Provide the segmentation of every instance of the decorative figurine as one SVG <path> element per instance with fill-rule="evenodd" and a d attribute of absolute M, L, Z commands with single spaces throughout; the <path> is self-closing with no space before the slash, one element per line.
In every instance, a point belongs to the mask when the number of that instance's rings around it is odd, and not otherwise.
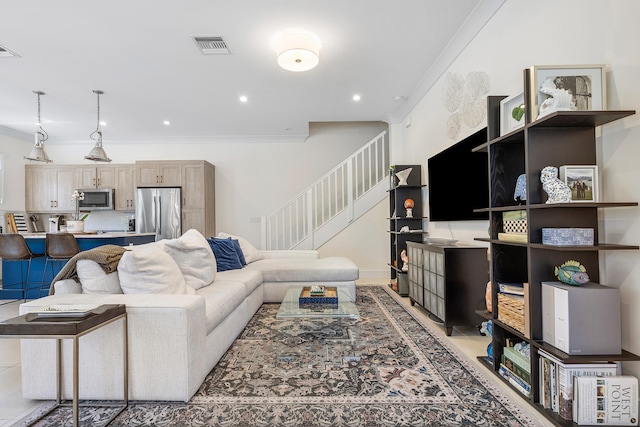
<path fill-rule="evenodd" d="M 402 268 L 400 269 L 404 272 L 407 272 L 408 270 L 408 258 L 406 250 L 403 249 L 401 252 L 401 259 L 403 262 Z"/>
<path fill-rule="evenodd" d="M 413 216 L 412 210 L 414 206 L 414 200 L 410 198 L 407 198 L 404 202 L 404 206 L 406 209 L 406 217 L 408 218 L 412 218 Z"/>
<path fill-rule="evenodd" d="M 542 169 L 540 179 L 542 183 L 543 189 L 548 195 L 547 204 L 556 203 L 566 203 L 571 202 L 571 189 L 562 181 L 558 177 L 558 168 L 553 166 L 547 166 Z"/>
<path fill-rule="evenodd" d="M 526 201 L 526 174 L 522 174 L 518 176 L 514 193 L 514 200 L 518 202 L 519 203 Z"/>
<path fill-rule="evenodd" d="M 584 266 L 577 261 L 573 260 L 569 260 L 565 262 L 565 263 L 558 267 L 555 267 L 554 272 L 558 279 L 562 282 L 571 285 L 575 286 L 579 286 L 590 281 L 589 277 Z"/>
<path fill-rule="evenodd" d="M 542 93 L 548 96 L 542 103 L 540 106 L 538 118 L 542 117 L 556 111 L 567 111 L 576 110 L 576 106 L 573 100 L 572 94 L 567 90 L 562 88 L 558 88 L 552 78 L 547 78 L 542 84 L 539 90 Z"/>
<path fill-rule="evenodd" d="M 396 173 L 395 175 L 398 179 L 399 181 L 397 185 L 400 186 L 406 186 L 409 185 L 407 181 L 409 176 L 412 171 L 412 168 L 407 168 Z"/>

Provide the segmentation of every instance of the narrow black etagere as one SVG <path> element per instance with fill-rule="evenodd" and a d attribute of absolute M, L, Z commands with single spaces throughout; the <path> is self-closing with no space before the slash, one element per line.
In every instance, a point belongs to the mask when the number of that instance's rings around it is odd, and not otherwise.
<path fill-rule="evenodd" d="M 423 223 L 426 218 L 424 214 L 424 206 L 422 193 L 423 187 L 421 165 L 394 165 L 390 173 L 391 177 L 389 193 L 389 215 L 390 253 L 390 277 L 392 282 L 396 284 L 394 290 L 402 296 L 408 296 L 408 288 L 407 271 L 402 271 L 403 262 L 401 258 L 401 252 L 407 249 L 407 242 L 422 242 L 424 233 Z M 412 168 L 405 183 L 401 183 L 395 174 Z M 406 199 L 413 200 L 412 216 L 407 216 L 407 211 L 404 205 Z M 410 231 L 400 231 L 406 228 Z"/>

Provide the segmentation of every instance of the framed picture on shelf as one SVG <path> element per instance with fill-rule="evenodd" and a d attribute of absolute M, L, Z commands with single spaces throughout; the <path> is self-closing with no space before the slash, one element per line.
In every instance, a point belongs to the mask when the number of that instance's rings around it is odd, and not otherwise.
<path fill-rule="evenodd" d="M 599 201 L 598 186 L 598 169 L 597 165 L 564 165 L 559 168 L 559 178 L 568 185 L 571 190 L 571 196 L 572 202 L 595 202 Z"/>
<path fill-rule="evenodd" d="M 599 64 L 597 65 L 565 65 L 535 66 L 531 67 L 531 103 L 530 107 L 532 121 L 556 111 L 575 111 L 606 110 L 606 90 L 605 65 Z"/>
<path fill-rule="evenodd" d="M 502 136 L 525 125 L 525 115 L 524 93 L 520 93 L 520 94 L 506 98 L 500 101 L 500 136 Z"/>

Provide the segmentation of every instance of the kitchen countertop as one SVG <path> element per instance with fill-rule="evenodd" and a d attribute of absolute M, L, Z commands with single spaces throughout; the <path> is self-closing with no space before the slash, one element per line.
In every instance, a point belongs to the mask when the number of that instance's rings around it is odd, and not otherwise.
<path fill-rule="evenodd" d="M 155 236 L 155 233 L 147 233 L 125 232 L 107 232 L 87 231 L 89 232 L 76 233 L 72 233 L 77 239 L 96 238 L 104 239 L 109 238 L 136 237 L 137 236 Z M 47 233 L 45 232 L 39 232 L 35 233 L 23 233 L 24 239 L 44 239 Z"/>

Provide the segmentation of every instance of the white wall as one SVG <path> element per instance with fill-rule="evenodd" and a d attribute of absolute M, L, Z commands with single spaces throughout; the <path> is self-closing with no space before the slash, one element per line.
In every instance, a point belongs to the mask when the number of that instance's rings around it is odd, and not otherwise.
<path fill-rule="evenodd" d="M 507 0 L 500 10 L 447 70 L 465 75 L 473 71 L 481 71 L 490 75 L 491 95 L 515 95 L 523 91 L 522 70 L 533 65 L 578 64 L 607 64 L 607 109 L 640 109 L 640 89 L 636 81 L 640 73 L 640 53 L 636 45 L 640 37 L 640 26 L 636 23 L 640 13 L 640 3 L 635 0 L 602 1 L 598 0 L 541 0 L 533 2 Z M 640 143 L 640 113 L 601 128 L 601 135 L 598 139 L 601 188 L 601 199 L 608 201 L 640 201 Z M 410 113 L 411 127 L 393 126 L 393 163 L 421 163 L 425 177 L 428 158 L 455 142 L 447 137 L 446 124 L 449 114 L 442 103 L 443 76 Z M 640 310 L 635 309 L 640 303 L 640 251 L 602 251 L 601 283 L 620 288 L 622 297 L 623 348 L 640 355 Z M 636 207 L 601 210 L 600 242 L 640 245 L 640 209 Z M 456 238 L 465 241 L 487 234 L 488 221 L 428 224 L 430 235 Z M 640 362 L 624 363 L 625 372 L 640 376 Z M 471 134 L 484 125 L 463 129 L 458 140 Z"/>

